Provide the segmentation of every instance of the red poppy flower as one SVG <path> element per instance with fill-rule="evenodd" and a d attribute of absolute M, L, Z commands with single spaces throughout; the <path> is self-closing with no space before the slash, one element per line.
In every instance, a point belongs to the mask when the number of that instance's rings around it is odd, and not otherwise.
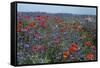
<path fill-rule="evenodd" d="M 63 27 L 60 31 L 60 32 L 64 32 L 65 31 Z"/>
<path fill-rule="evenodd" d="M 72 43 L 70 48 L 69 49 L 70 52 L 74 52 L 77 51 L 78 47 L 78 45 L 76 43 Z"/>
<path fill-rule="evenodd" d="M 40 26 L 45 27 L 43 28 L 47 28 L 46 24 L 44 23 L 46 22 L 40 22 Z"/>
<path fill-rule="evenodd" d="M 23 22 L 19 21 L 17 25 L 17 28 L 21 28 L 23 24 Z"/>
<path fill-rule="evenodd" d="M 94 57 L 94 55 L 92 53 L 88 53 L 87 55 L 86 53 L 86 57 L 88 60 L 92 60 Z"/>
<path fill-rule="evenodd" d="M 34 21 L 28 25 L 31 27 L 35 27 L 35 22 Z"/>
<path fill-rule="evenodd" d="M 83 44 L 87 46 L 92 46 L 92 42 L 90 41 L 88 41 Z"/>
<path fill-rule="evenodd" d="M 28 26 L 27 26 L 23 29 L 26 31 L 27 31 L 31 28 Z"/>
<path fill-rule="evenodd" d="M 70 53 L 68 52 L 70 51 L 64 51 L 63 53 L 63 57 L 66 58 L 68 57 Z"/>
<path fill-rule="evenodd" d="M 18 26 L 22 26 L 23 24 L 23 22 L 19 21 Z"/>

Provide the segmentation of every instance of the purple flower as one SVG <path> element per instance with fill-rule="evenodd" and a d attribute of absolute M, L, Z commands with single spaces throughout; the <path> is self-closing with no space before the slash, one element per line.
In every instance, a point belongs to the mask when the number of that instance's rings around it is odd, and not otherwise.
<path fill-rule="evenodd" d="M 30 47 L 29 44 L 24 44 L 24 48 L 29 48 Z"/>

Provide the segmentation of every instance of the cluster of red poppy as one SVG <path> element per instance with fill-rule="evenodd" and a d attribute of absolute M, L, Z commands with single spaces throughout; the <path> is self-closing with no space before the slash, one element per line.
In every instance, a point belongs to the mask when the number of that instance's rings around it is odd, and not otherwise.
<path fill-rule="evenodd" d="M 37 20 L 43 20 L 47 21 L 48 17 L 49 16 L 38 16 L 34 18 Z"/>
<path fill-rule="evenodd" d="M 63 52 L 63 57 L 66 58 L 70 55 L 70 53 L 76 52 L 78 49 L 78 45 L 76 43 L 72 43 L 70 48 L 67 50 Z M 87 53 L 86 56 L 86 57 L 88 60 L 92 60 L 94 58 L 94 54 L 90 52 L 91 53 Z M 84 45 L 88 46 L 92 46 L 92 43 L 89 41 L 84 43 L 86 44 Z"/>
<path fill-rule="evenodd" d="M 40 22 L 40 26 L 45 27 L 43 28 L 47 28 L 46 23 L 48 20 L 48 16 L 37 16 L 35 19 L 35 20 Z"/>
<path fill-rule="evenodd" d="M 78 46 L 77 43 L 72 43 L 70 48 L 67 50 L 63 52 L 63 57 L 66 58 L 68 57 L 70 53 L 75 52 L 78 50 Z"/>
<path fill-rule="evenodd" d="M 27 31 L 31 28 L 35 28 L 36 26 L 35 27 L 35 22 L 33 20 L 33 22 L 27 25 L 27 26 L 23 29 Z"/>
<path fill-rule="evenodd" d="M 47 28 L 46 21 L 47 23 L 48 17 L 49 16 L 39 16 L 35 17 L 35 19 L 34 22 L 33 20 L 31 24 L 30 22 L 27 26 L 26 25 L 23 29 L 24 30 L 28 31 L 30 28 L 34 28 L 38 29 L 36 26 L 36 22 L 35 21 L 39 21 L 41 23 L 39 23 L 41 27 Z M 20 32 L 22 29 L 23 24 L 23 22 L 19 21 L 21 22 L 18 22 L 17 28 L 17 32 Z M 24 16 L 25 20 L 29 20 L 31 18 L 28 16 Z"/>
<path fill-rule="evenodd" d="M 91 52 L 90 52 L 86 54 L 86 58 L 89 60 L 92 60 L 94 58 L 94 54 Z M 90 41 L 88 41 L 83 44 L 86 46 L 93 47 L 94 50 L 95 48 L 96 47 L 92 45 L 94 44 Z"/>
<path fill-rule="evenodd" d="M 44 22 L 45 24 L 48 20 L 48 16 L 38 16 L 34 19 L 37 20 L 40 22 Z"/>

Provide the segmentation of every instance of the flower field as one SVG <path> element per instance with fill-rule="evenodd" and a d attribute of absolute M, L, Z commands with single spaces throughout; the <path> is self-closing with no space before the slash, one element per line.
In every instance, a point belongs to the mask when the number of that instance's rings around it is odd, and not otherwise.
<path fill-rule="evenodd" d="M 96 16 L 88 15 L 78 15 L 58 14 L 40 13 L 36 13 L 20 12 L 18 13 L 17 14 L 17 34 L 17 61 L 18 65 L 27 64 L 35 64 L 52 63 L 70 62 L 77 61 L 85 61 L 96 60 L 96 24 Z"/>

